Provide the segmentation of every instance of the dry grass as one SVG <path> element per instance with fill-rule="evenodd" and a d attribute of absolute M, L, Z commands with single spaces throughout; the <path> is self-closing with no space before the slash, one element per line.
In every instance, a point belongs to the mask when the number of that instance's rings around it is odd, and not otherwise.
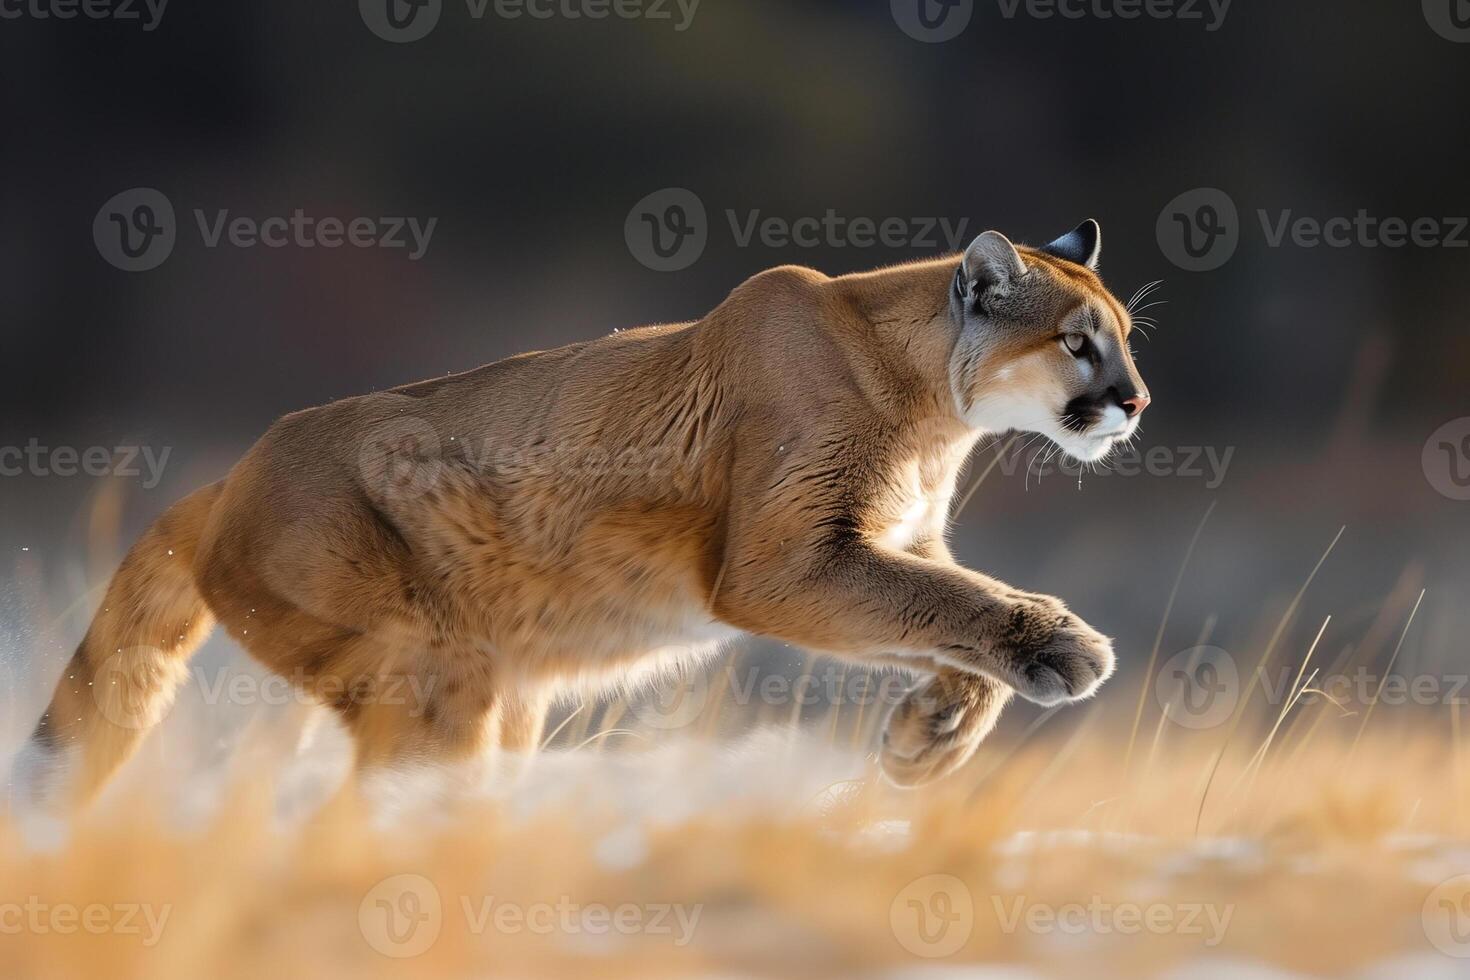
<path fill-rule="evenodd" d="M 700 714 L 673 732 L 623 702 L 575 713 L 516 782 L 423 774 L 400 781 L 395 802 L 367 809 L 344 777 L 346 739 L 329 729 L 304 754 L 282 744 L 277 715 L 259 711 L 231 740 L 252 749 L 221 763 L 217 733 L 187 696 L 106 799 L 67 830 L 0 821 L 0 977 L 186 978 L 463 976 L 932 976 L 962 966 L 966 976 L 1466 976 L 1470 942 L 1470 842 L 1462 712 L 1456 696 L 1432 708 L 1376 706 L 1381 689 L 1342 707 L 1314 691 L 1356 665 L 1394 663 L 1422 592 L 1409 572 L 1354 644 L 1296 619 L 1301 593 L 1262 618 L 1252 646 L 1279 683 L 1266 698 L 1257 665 L 1240 663 L 1242 696 L 1229 716 L 1199 731 L 1171 722 L 1153 682 L 1167 667 L 1166 610 L 1149 664 L 1126 664 L 1098 703 L 1045 714 L 1018 704 L 968 767 L 916 793 L 887 787 L 871 763 L 884 709 L 870 705 L 732 704 L 731 692 L 753 675 L 717 673 Z M 66 650 L 65 619 L 85 609 L 47 610 L 38 574 L 18 581 L 37 596 L 28 646 Z M 45 696 L 50 678 L 35 677 L 7 693 L 11 739 L 20 738 Z M 1417 672 L 1450 676 L 1451 658 L 1417 656 Z"/>
<path fill-rule="evenodd" d="M 11 825 L 0 829 L 0 873 L 7 901 L 50 910 L 99 904 L 118 911 L 139 904 L 168 917 L 156 935 L 140 913 L 135 930 L 29 927 L 0 936 L 0 976 L 220 977 L 503 976 L 881 975 L 920 963 L 1024 964 L 1047 973 L 1136 977 L 1230 958 L 1335 976 L 1416 952 L 1420 969 L 1464 964 L 1434 951 L 1421 913 L 1434 885 L 1466 869 L 1463 777 L 1432 719 L 1380 717 L 1354 749 L 1359 722 L 1324 702 L 1305 709 L 1254 770 L 1249 766 L 1270 725 L 1252 720 L 1236 728 L 1221 762 L 1222 731 L 1165 734 L 1124 769 L 1128 720 L 1121 704 L 1116 733 L 1099 711 L 1062 735 L 1016 732 L 997 740 L 956 777 L 917 793 L 889 789 L 846 743 L 852 733 L 823 717 L 800 733 L 770 731 L 735 750 L 700 739 L 544 755 L 509 797 L 472 790 L 408 797 L 434 801 L 368 818 L 346 790 L 304 819 L 285 819 L 268 780 L 238 777 L 207 819 L 190 827 L 146 801 L 167 772 L 139 775 L 53 848 L 29 849 Z M 597 933 L 597 909 L 621 907 L 625 925 Z M 378 899 L 399 914 L 396 946 Z M 500 904 L 542 920 L 494 918 Z"/>

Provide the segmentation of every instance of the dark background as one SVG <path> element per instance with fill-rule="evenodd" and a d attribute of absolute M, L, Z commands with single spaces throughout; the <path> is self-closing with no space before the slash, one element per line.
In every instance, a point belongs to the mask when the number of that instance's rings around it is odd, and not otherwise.
<path fill-rule="evenodd" d="M 1 445 L 170 447 L 166 479 L 154 490 L 120 477 L 0 477 L 0 631 L 9 686 L 28 713 L 82 631 L 95 588 L 135 532 L 186 490 L 214 479 L 282 412 L 644 323 L 698 318 L 749 274 L 790 261 L 838 274 L 934 253 L 934 247 L 739 247 L 724 215 L 944 218 L 1041 244 L 1092 215 L 1104 226 L 1104 277 L 1121 296 L 1160 278 L 1159 330 L 1136 348 L 1154 399 L 1140 445 L 1234 452 L 1220 486 L 1184 474 L 1031 478 L 994 471 L 955 525 L 956 552 L 967 562 L 1025 587 L 1056 592 L 1118 642 L 1126 672 L 1111 688 L 1131 700 L 1191 534 L 1214 502 L 1161 644 L 1164 657 L 1208 635 L 1247 663 L 1340 526 L 1347 526 L 1281 648 L 1292 663 L 1330 612 L 1329 650 L 1384 658 L 1418 589 L 1429 589 L 1401 664 L 1464 663 L 1470 505 L 1436 491 L 1420 463 L 1430 433 L 1470 411 L 1470 248 L 1269 247 L 1255 212 L 1412 218 L 1468 215 L 1470 45 L 1441 38 L 1416 3 L 1236 2 L 1217 31 L 1198 20 L 1003 17 L 995 0 L 981 0 L 959 39 L 926 45 L 900 31 L 886 1 L 703 0 L 685 32 L 670 21 L 470 18 L 463 0 L 447 0 L 437 28 L 417 43 L 391 44 L 372 34 L 352 2 L 196 4 L 173 0 L 155 31 L 116 21 L 0 19 L 2 323 Z M 428 254 L 412 263 L 403 250 L 203 247 L 191 210 L 236 214 L 437 217 Z M 163 190 L 178 211 L 179 244 L 159 269 L 129 274 L 107 264 L 93 242 L 92 219 L 111 195 L 138 186 Z M 655 273 L 629 253 L 623 224 L 635 202 L 667 186 L 693 189 L 710 212 L 709 248 L 688 270 Z M 1169 262 L 1154 231 L 1162 208 L 1195 187 L 1222 188 L 1241 210 L 1239 251 L 1217 271 L 1187 273 Z"/>

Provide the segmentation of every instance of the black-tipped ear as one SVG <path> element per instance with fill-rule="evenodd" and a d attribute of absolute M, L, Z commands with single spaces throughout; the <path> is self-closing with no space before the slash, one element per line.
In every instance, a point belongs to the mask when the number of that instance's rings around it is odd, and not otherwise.
<path fill-rule="evenodd" d="M 970 292 L 977 297 L 988 291 L 1003 294 L 1008 291 L 1013 281 L 1026 274 L 1027 269 L 1015 247 L 1005 235 L 993 230 L 979 235 L 966 250 L 961 267 L 961 274 Z"/>
<path fill-rule="evenodd" d="M 1098 267 L 1101 250 L 1101 238 L 1100 225 L 1093 219 L 1087 219 L 1074 230 L 1043 247 L 1042 251 L 1094 270 Z"/>

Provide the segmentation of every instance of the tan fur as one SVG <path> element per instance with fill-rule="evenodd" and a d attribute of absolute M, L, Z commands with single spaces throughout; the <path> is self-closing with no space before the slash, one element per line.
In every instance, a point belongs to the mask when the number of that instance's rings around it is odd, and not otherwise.
<path fill-rule="evenodd" d="M 82 746 L 78 794 L 94 792 L 157 714 L 213 615 L 251 655 L 332 705 L 355 738 L 361 767 L 472 757 L 494 743 L 534 750 L 548 698 L 573 688 L 601 691 L 709 651 L 737 632 L 761 634 L 869 664 L 891 657 L 937 675 L 894 713 L 884 766 L 907 783 L 955 768 L 990 729 L 1013 688 L 1044 702 L 1088 695 L 1113 668 L 1110 644 L 1051 597 L 1023 592 L 954 564 L 943 542 L 959 469 L 982 432 L 962 420 L 967 404 L 988 393 L 1058 384 L 1068 368 L 1055 325 L 1085 300 L 1107 304 L 1122 341 L 1128 316 L 1089 270 L 1024 249 L 1025 264 L 1044 279 L 1030 332 L 995 346 L 976 362 L 955 366 L 960 337 L 950 306 L 957 256 L 833 279 L 805 268 L 783 267 L 754 276 L 700 322 L 636 329 L 290 415 L 276 423 L 223 480 L 178 504 L 145 535 L 121 567 L 36 736 L 50 746 Z M 81 684 L 123 646 L 129 696 L 142 703 L 138 728 L 117 730 Z"/>

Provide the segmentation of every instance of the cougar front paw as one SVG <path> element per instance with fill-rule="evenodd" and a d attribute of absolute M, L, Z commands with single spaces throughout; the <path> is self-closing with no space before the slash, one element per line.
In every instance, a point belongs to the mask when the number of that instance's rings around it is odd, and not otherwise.
<path fill-rule="evenodd" d="M 897 786 L 912 787 L 935 780 L 954 771 L 966 762 L 993 727 L 1008 696 L 1004 688 L 988 678 L 945 671 L 911 689 L 892 711 L 887 720 L 879 759 L 882 771 Z"/>
<path fill-rule="evenodd" d="M 1053 597 L 1025 595 L 1019 598 L 1010 614 L 1001 643 L 1002 655 L 1009 657 L 1007 674 L 1018 693 L 1037 704 L 1047 706 L 1090 697 L 1114 670 L 1114 656 L 1111 641 L 1084 622 Z"/>

